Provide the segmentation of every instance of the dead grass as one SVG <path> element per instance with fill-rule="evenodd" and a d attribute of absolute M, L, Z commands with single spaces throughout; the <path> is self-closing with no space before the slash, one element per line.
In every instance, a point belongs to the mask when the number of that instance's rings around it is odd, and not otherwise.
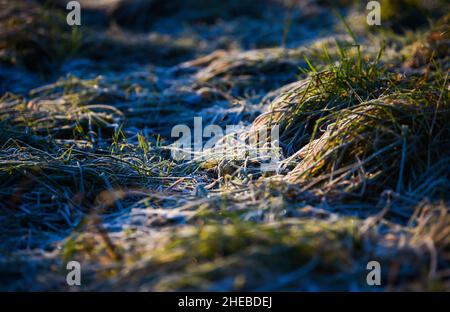
<path fill-rule="evenodd" d="M 83 67 L 78 76 L 69 75 L 18 96 L 7 92 L 0 99 L 0 208 L 1 240 L 0 273 L 15 276 L 14 289 L 64 289 L 65 283 L 59 271 L 70 258 L 82 261 L 88 290 L 370 290 L 365 283 L 367 261 L 376 259 L 383 264 L 383 290 L 449 290 L 448 260 L 450 221 L 449 217 L 450 113 L 448 88 L 447 19 L 434 24 L 429 32 L 402 39 L 389 36 L 384 50 L 366 46 L 351 32 L 295 48 L 220 50 L 178 65 L 180 59 L 193 59 L 192 49 L 201 39 L 178 45 L 171 36 L 147 36 L 120 29 L 97 30 L 80 39 L 57 25 L 47 25 L 48 20 L 35 17 L 49 12 L 34 2 L 29 11 L 23 8 L 31 2 L 5 5 L 12 15 L 1 14 L 0 53 L 9 66 L 39 67 L 64 62 L 46 35 L 71 43 L 60 48 L 67 52 L 112 66 L 100 76 Z M 170 128 L 176 124 L 191 124 L 194 116 L 203 115 L 205 126 L 209 123 L 242 125 L 232 140 L 222 139 L 218 149 L 205 151 L 190 161 L 174 161 L 170 154 Z M 142 44 L 148 48 L 163 47 L 155 59 L 165 58 L 173 67 L 108 64 L 116 53 L 123 56 Z M 214 29 L 221 23 L 209 17 L 218 15 L 204 1 L 188 1 L 203 9 L 187 19 Z M 263 173 L 260 160 L 247 150 L 284 155 L 273 171 Z M 257 130 L 280 128 L 280 150 L 258 141 Z M 124 15 L 109 12 L 110 18 L 125 21 L 140 13 L 130 7 L 144 2 L 125 3 Z M 171 5 L 156 1 L 152 4 L 172 17 Z M 224 152 L 233 145 L 237 157 L 227 158 Z M 234 2 L 219 13 L 232 14 Z M 259 19 L 259 13 L 238 19 Z M 396 53 L 395 57 L 382 55 L 385 50 Z M 145 49 L 130 56 L 147 55 Z M 23 17 L 26 23 L 18 23 L 14 17 Z M 58 33 L 44 32 L 54 26 Z M 142 30 L 139 18 L 134 26 Z M 105 52 L 100 47 L 115 47 Z"/>

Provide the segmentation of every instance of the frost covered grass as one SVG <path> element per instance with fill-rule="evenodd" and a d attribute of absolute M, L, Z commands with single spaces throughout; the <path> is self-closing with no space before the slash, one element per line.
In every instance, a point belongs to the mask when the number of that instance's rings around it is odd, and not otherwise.
<path fill-rule="evenodd" d="M 54 14 L 34 0 L 30 6 L 0 2 L 12 14 L 1 15 L 0 48 L 1 67 L 39 72 L 50 68 L 49 77 L 20 95 L 5 91 L 0 100 L 0 272 L 10 281 L 1 288 L 39 290 L 65 289 L 65 277 L 59 273 L 67 260 L 82 261 L 87 290 L 372 290 L 365 283 L 366 263 L 372 259 L 383 263 L 383 290 L 449 290 L 448 258 L 450 230 L 449 206 L 450 130 L 448 39 L 448 16 L 412 33 L 396 34 L 386 30 L 383 45 L 380 33 L 353 32 L 344 20 L 330 37 L 301 42 L 294 40 L 306 19 L 311 34 L 331 4 L 314 1 L 314 11 L 290 5 L 294 27 L 285 34 L 263 27 L 271 19 L 269 12 L 253 12 L 251 0 L 238 18 L 225 22 L 220 19 L 241 7 L 238 2 L 212 8 L 203 1 L 191 0 L 196 9 L 185 13 L 190 27 L 175 34 L 161 34 L 157 31 L 182 13 L 177 3 L 151 2 L 163 13 L 148 25 L 142 15 L 147 1 L 125 1 L 104 13 L 108 25 L 91 29 L 79 36 L 58 25 L 59 19 L 35 19 L 40 15 Z M 221 149 L 203 151 L 190 160 L 178 160 L 171 158 L 171 128 L 179 123 L 191 126 L 195 116 L 203 117 L 204 126 L 210 124 L 243 126 L 234 134 L 243 150 L 231 159 L 223 152 L 237 141 L 221 140 Z M 247 153 L 251 150 L 265 152 L 268 147 L 258 143 L 258 130 L 279 127 L 281 160 L 273 171 L 262 172 L 260 160 Z M 272 4 L 282 13 L 285 4 L 273 0 Z M 247 36 L 254 28 L 259 28 L 259 36 Z M 54 47 L 49 37 L 65 42 Z M 401 19 L 395 22 L 409 28 Z M 338 5 L 352 5 L 349 0 Z"/>

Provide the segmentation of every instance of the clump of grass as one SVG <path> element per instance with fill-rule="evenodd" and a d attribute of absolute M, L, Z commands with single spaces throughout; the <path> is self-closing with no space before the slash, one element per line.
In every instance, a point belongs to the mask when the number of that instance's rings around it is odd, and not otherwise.
<path fill-rule="evenodd" d="M 124 82 L 120 78 L 99 76 L 92 79 L 82 79 L 70 75 L 59 79 L 54 83 L 45 85 L 30 91 L 28 96 L 17 96 L 13 94 L 5 94 L 0 100 L 0 105 L 3 110 L 0 114 L 0 119 L 8 126 L 42 136 L 48 136 L 61 142 L 70 143 L 71 140 L 83 141 L 91 145 L 99 144 L 108 146 L 126 120 L 128 125 L 135 127 L 132 132 L 133 139 L 137 139 L 137 128 L 152 127 L 152 134 L 156 139 L 158 135 L 168 139 L 171 130 L 168 125 L 184 121 L 188 124 L 195 110 L 199 110 L 204 105 L 201 98 L 193 91 L 188 90 L 182 93 L 177 89 L 162 93 L 150 79 L 141 82 L 140 77 L 130 77 Z M 195 97 L 198 107 L 188 106 L 190 98 Z M 174 114 L 178 117 L 177 121 L 173 120 Z M 128 128 L 121 129 L 126 132 Z"/>
<path fill-rule="evenodd" d="M 307 58 L 312 75 L 308 78 L 293 84 L 272 101 L 268 110 L 255 120 L 252 127 L 255 131 L 262 127 L 270 128 L 275 125 L 280 126 L 280 138 L 287 155 L 291 155 L 310 140 L 316 122 L 327 115 L 345 108 L 353 106 L 362 101 L 376 98 L 384 92 L 388 86 L 389 81 L 384 74 L 384 69 L 379 66 L 380 53 L 373 61 L 363 59 L 359 53 L 355 56 L 355 50 L 339 48 L 341 61 L 335 64 L 330 61 L 329 66 L 322 70 L 315 68 Z"/>
<path fill-rule="evenodd" d="M 263 127 L 280 126 L 280 140 L 288 158 L 282 165 L 288 174 L 288 181 L 295 183 L 305 183 L 307 188 L 320 186 L 322 191 L 334 189 L 344 190 L 348 194 L 359 190 L 359 195 L 368 195 L 371 190 L 378 194 L 385 189 L 392 189 L 398 192 L 415 193 L 418 198 L 427 194 L 432 195 L 426 186 L 430 172 L 439 173 L 435 178 L 441 187 L 445 187 L 447 179 L 448 153 L 446 149 L 450 129 L 447 124 L 450 119 L 448 103 L 448 74 L 439 69 L 432 77 L 403 77 L 380 64 L 382 49 L 373 61 L 363 57 L 359 45 L 352 56 L 346 49 L 340 48 L 341 60 L 320 71 L 310 63 L 311 77 L 299 82 L 273 100 L 268 112 L 257 118 L 253 124 L 253 131 Z M 434 185 L 435 195 L 444 190 Z"/>
<path fill-rule="evenodd" d="M 125 115 L 113 105 L 125 96 L 122 91 L 107 89 L 98 79 L 84 80 L 72 77 L 31 91 L 29 100 L 21 96 L 6 93 L 0 100 L 0 176 L 2 180 L 0 184 L 0 214 L 7 237 L 3 239 L 0 248 L 13 250 L 45 245 L 50 242 L 59 239 L 80 224 L 86 215 L 107 213 L 116 209 L 122 210 L 127 206 L 125 198 L 134 196 L 141 197 L 145 195 L 133 193 L 130 189 L 168 187 L 178 178 L 164 179 L 169 175 L 176 174 L 176 164 L 169 160 L 167 153 L 149 141 L 133 144 L 128 142 L 121 125 Z M 19 241 L 15 238 L 32 233 L 28 241 Z M 98 104 L 99 100 L 110 104 Z"/>
<path fill-rule="evenodd" d="M 118 110 L 111 106 L 105 105 L 83 103 L 82 94 L 72 93 L 67 93 L 58 98 L 49 96 L 36 97 L 29 101 L 7 93 L 0 101 L 0 107 L 2 107 L 2 113 L 0 113 L 0 120 L 4 123 L 6 127 L 16 132 L 20 129 L 24 132 L 44 137 L 48 136 L 53 140 L 62 140 L 67 143 L 84 140 L 90 144 L 96 144 L 97 141 L 101 141 L 103 137 L 109 139 L 123 120 L 123 114 Z"/>
<path fill-rule="evenodd" d="M 390 289 L 408 290 L 429 288 L 445 289 L 445 260 L 441 253 L 448 244 L 445 234 L 448 230 L 448 210 L 445 206 L 424 203 L 417 208 L 409 228 L 399 228 L 377 216 L 364 221 L 352 218 L 326 219 L 321 220 L 309 218 L 291 219 L 263 224 L 235 220 L 228 224 L 209 224 L 181 227 L 171 234 L 165 231 L 163 243 L 147 250 L 134 248 L 141 251 L 137 257 L 117 271 L 115 287 L 126 284 L 128 289 L 153 291 L 210 290 L 226 291 L 241 290 L 249 291 L 312 290 L 319 284 L 321 289 L 332 290 L 367 289 L 364 277 L 358 280 L 357 276 L 366 277 L 365 267 L 368 261 L 375 259 L 389 265 L 383 273 L 383 280 Z M 396 272 L 395 266 L 403 272 L 399 276 Z M 155 246 L 151 239 L 149 244 Z"/>
<path fill-rule="evenodd" d="M 140 173 L 135 166 L 119 158 L 103 155 L 81 150 L 73 146 L 65 147 L 58 146 L 47 142 L 45 149 L 40 149 L 19 140 L 10 138 L 6 143 L 2 144 L 0 156 L 0 193 L 1 207 L 0 212 L 6 236 L 2 238 L 2 249 L 21 249 L 44 245 L 77 226 L 91 209 L 97 212 L 105 211 L 118 208 L 116 200 L 106 201 L 105 196 L 101 197 L 103 190 L 109 194 L 115 194 L 115 189 L 122 189 L 124 184 L 131 188 L 137 185 L 144 175 Z M 28 241 L 19 241 L 14 238 L 27 234 L 30 230 L 33 234 Z"/>
<path fill-rule="evenodd" d="M 118 278 L 121 283 L 125 281 L 132 287 L 135 282 L 140 289 L 167 290 L 196 290 L 205 289 L 228 290 L 255 290 L 265 284 L 272 290 L 288 289 L 298 287 L 302 277 L 323 270 L 333 275 L 354 261 L 351 252 L 358 250 L 358 238 L 351 236 L 357 224 L 349 220 L 341 220 L 337 222 L 307 222 L 290 220 L 285 222 L 261 225 L 251 223 L 239 222 L 227 225 L 206 225 L 199 228 L 181 228 L 171 240 L 163 246 L 151 252 L 152 257 L 145 267 L 132 270 Z M 144 283 L 139 283 L 140 279 L 156 269 L 158 273 Z"/>
<path fill-rule="evenodd" d="M 303 158 L 289 174 L 289 182 L 309 181 L 309 186 L 322 184 L 322 189 L 335 188 L 339 185 L 348 193 L 359 191 L 366 196 L 375 189 L 377 195 L 386 188 L 418 198 L 429 196 L 444 194 L 447 186 L 448 151 L 445 147 L 448 143 L 449 129 L 447 125 L 450 117 L 447 106 L 440 108 L 428 103 L 424 105 L 422 99 L 416 100 L 388 97 L 339 112 L 339 119 L 329 124 L 326 131 L 317 139 L 305 146 L 297 155 L 303 154 Z M 431 172 L 434 176 L 433 188 L 428 187 Z M 431 100 L 438 101 L 439 94 Z"/>
<path fill-rule="evenodd" d="M 306 50 L 302 48 L 296 49 L 290 49 L 272 48 L 270 49 L 261 49 L 242 52 L 219 53 L 215 52 L 208 56 L 183 64 L 182 67 L 203 66 L 207 65 L 196 73 L 196 79 L 200 85 L 212 85 L 221 90 L 229 92 L 235 96 L 244 96 L 250 87 L 256 92 L 271 90 L 297 79 L 298 67 L 304 67 L 304 61 L 303 56 Z"/>

